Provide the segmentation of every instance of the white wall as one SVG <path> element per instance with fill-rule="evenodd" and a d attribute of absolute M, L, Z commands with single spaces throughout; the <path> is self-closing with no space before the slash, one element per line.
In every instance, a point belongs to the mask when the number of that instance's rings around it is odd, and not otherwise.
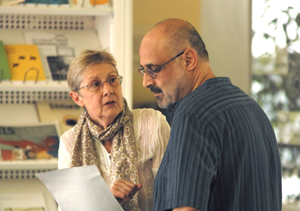
<path fill-rule="evenodd" d="M 224 1 L 214 0 L 205 0 L 201 2 L 201 10 L 200 8 L 201 16 L 201 29 L 200 34 L 206 44 L 210 59 L 210 64 L 214 73 L 218 76 L 226 76 L 230 78 L 233 84 L 240 87 L 244 91 L 249 94 L 250 93 L 251 69 L 251 1 L 229 0 Z"/>

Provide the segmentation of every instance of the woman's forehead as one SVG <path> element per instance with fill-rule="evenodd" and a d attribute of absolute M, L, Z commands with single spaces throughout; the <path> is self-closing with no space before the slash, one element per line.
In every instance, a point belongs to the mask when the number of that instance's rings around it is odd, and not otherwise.
<path fill-rule="evenodd" d="M 83 77 L 92 77 L 90 76 L 99 77 L 104 77 L 108 76 L 112 74 L 117 74 L 117 72 L 115 68 L 112 64 L 106 63 L 100 63 L 102 64 L 98 64 L 92 65 L 86 68 L 83 73 Z"/>

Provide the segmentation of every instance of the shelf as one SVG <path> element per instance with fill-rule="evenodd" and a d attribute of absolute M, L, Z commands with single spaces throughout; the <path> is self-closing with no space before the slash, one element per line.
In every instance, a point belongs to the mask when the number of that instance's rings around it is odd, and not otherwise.
<path fill-rule="evenodd" d="M 50 100 L 69 100 L 71 99 L 69 95 L 70 91 L 66 83 L 37 84 L 30 84 L 30 83 L 15 85 L 5 85 L 5 83 L 0 83 L 0 104 L 31 104 L 37 101 Z"/>
<path fill-rule="evenodd" d="M 21 5 L 5 6 L 1 6 L 0 4 L 0 14 L 2 15 L 9 14 L 13 14 L 20 15 L 18 14 L 26 15 L 30 14 L 31 15 L 35 15 L 33 14 L 40 15 L 73 15 L 80 16 L 78 15 L 91 16 L 107 16 L 111 14 L 113 10 L 110 6 L 106 5 L 94 7 L 89 7 L 69 6 L 71 5 L 63 6 L 50 6 L 44 5 L 40 6 L 40 5 L 36 6 L 32 5 Z"/>
<path fill-rule="evenodd" d="M 66 81 L 56 82 L 52 81 L 46 82 L 39 82 L 35 83 L 32 81 L 27 81 L 24 83 L 20 81 L 21 82 L 15 82 L 4 81 L 0 82 L 0 89 L 1 91 L 12 90 L 18 90 L 29 91 L 29 90 L 36 91 L 40 91 L 38 90 L 44 91 L 48 90 L 63 91 L 69 91 L 69 88 Z"/>
<path fill-rule="evenodd" d="M 0 170 L 20 170 L 18 169 L 27 170 L 48 169 L 57 169 L 57 159 L 53 158 L 54 159 L 44 159 L 32 160 L 14 161 L 0 161 Z"/>
<path fill-rule="evenodd" d="M 32 179 L 36 178 L 35 175 L 36 173 L 40 173 L 55 170 L 59 167 L 57 167 L 57 163 L 58 161 L 56 157 L 52 159 L 28 160 L 20 161 L 0 161 L 0 181 L 2 180 L 21 179 L 21 180 L 26 179 Z"/>

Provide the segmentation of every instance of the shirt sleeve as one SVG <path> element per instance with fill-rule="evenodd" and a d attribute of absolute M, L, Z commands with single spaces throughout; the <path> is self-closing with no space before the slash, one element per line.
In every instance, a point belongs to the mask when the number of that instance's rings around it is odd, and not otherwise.
<path fill-rule="evenodd" d="M 165 187 L 167 192 L 164 192 L 167 198 L 166 208 L 173 208 L 187 206 L 193 207 L 202 210 L 206 210 L 209 202 L 210 186 L 217 178 L 218 166 L 220 150 L 216 141 L 216 138 L 210 127 L 197 119 L 188 115 L 182 114 L 173 119 L 170 139 L 167 151 L 167 165 L 164 164 L 163 174 L 166 175 L 166 181 L 160 181 L 167 184 L 160 184 Z"/>
<path fill-rule="evenodd" d="M 70 168 L 70 162 L 72 149 L 71 148 L 73 140 L 73 133 L 72 135 L 73 129 L 71 129 L 67 131 L 61 136 L 60 141 L 58 153 L 58 169 Z"/>
<path fill-rule="evenodd" d="M 155 136 L 156 140 L 154 140 L 153 160 L 152 161 L 152 172 L 155 179 L 159 167 L 162 160 L 167 146 L 169 141 L 170 135 L 170 127 L 167 121 L 165 116 L 161 114 L 158 114 L 159 122 L 158 121 L 157 132 L 155 132 L 159 135 Z"/>
<path fill-rule="evenodd" d="M 155 177 L 163 157 L 169 140 L 170 134 L 170 127 L 167 121 L 165 116 L 159 111 L 152 109 L 146 108 L 148 109 L 132 109 L 134 120 L 134 124 L 135 138 L 137 139 L 137 143 L 139 151 L 139 161 L 144 162 L 151 159 L 151 166 L 153 176 Z"/>

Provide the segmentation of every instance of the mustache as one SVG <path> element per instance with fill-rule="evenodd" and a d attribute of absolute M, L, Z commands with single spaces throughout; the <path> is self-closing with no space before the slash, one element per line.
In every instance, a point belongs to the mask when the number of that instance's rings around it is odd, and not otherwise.
<path fill-rule="evenodd" d="M 150 88 L 151 92 L 156 92 L 154 93 L 162 92 L 162 91 L 159 87 L 155 86 L 151 86 Z"/>

